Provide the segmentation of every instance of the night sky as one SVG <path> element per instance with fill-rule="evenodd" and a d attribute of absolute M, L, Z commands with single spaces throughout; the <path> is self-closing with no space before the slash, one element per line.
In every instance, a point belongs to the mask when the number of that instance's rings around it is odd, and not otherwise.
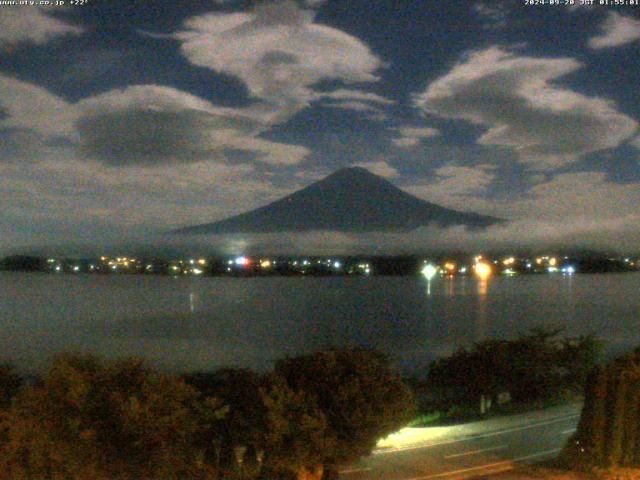
<path fill-rule="evenodd" d="M 0 252 L 38 245 L 149 240 L 159 231 L 217 220 L 266 204 L 346 166 L 361 165 L 416 196 L 447 207 L 512 219 L 511 223 L 480 234 L 459 229 L 359 238 L 325 233 L 300 235 L 299 245 L 346 245 L 360 242 L 409 248 L 430 242 L 454 244 L 504 242 L 588 243 L 624 249 L 640 249 L 640 7 L 529 6 L 523 1 L 330 0 L 238 1 L 88 1 L 86 5 L 60 7 L 0 6 Z"/>

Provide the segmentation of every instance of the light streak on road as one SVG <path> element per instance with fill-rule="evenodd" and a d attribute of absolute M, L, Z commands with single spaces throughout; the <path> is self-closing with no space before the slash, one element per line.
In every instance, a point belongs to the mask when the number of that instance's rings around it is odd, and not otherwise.
<path fill-rule="evenodd" d="M 458 458 L 458 457 L 467 456 L 478 454 L 486 452 L 506 449 L 509 445 L 502 445 L 498 446 L 492 447 L 459 453 L 447 455 L 444 456 L 445 459 Z"/>
<path fill-rule="evenodd" d="M 474 435 L 463 438 L 431 443 L 417 444 L 410 445 L 403 447 L 398 447 L 381 450 L 376 450 L 372 453 L 375 455 L 392 453 L 401 451 L 428 448 L 473 440 L 501 435 L 514 432 L 531 429 L 564 421 L 579 417 L 579 414 L 572 414 L 540 422 L 528 424 L 527 425 L 500 430 L 484 434 Z"/>
<path fill-rule="evenodd" d="M 346 480 L 463 480 L 480 475 L 489 476 L 517 469 L 521 464 L 554 457 L 560 452 L 566 443 L 568 435 L 574 433 L 578 422 L 581 405 L 578 403 L 532 412 L 446 427 L 406 428 L 380 441 L 378 448 L 373 454 L 351 465 L 344 465 L 339 475 Z"/>
<path fill-rule="evenodd" d="M 501 471 L 506 471 L 514 468 L 518 466 L 513 463 L 535 458 L 552 455 L 560 452 L 563 449 L 557 448 L 540 452 L 503 461 L 489 464 L 446 472 L 420 477 L 415 477 L 405 480 L 428 480 L 430 479 L 447 477 L 479 470 L 484 470 L 499 466 L 510 467 Z"/>
<path fill-rule="evenodd" d="M 371 467 L 366 467 L 362 468 L 352 468 L 341 470 L 340 469 L 339 474 L 350 474 L 371 471 Z"/>

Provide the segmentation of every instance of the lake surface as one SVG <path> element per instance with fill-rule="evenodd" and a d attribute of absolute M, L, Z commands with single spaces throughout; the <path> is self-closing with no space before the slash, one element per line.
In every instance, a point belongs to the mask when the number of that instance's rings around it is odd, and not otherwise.
<path fill-rule="evenodd" d="M 609 352 L 619 352 L 640 343 L 640 273 L 562 276 L 546 275 L 495 277 L 483 282 L 473 278 L 435 278 L 429 285 L 423 277 L 257 278 L 250 279 L 111 275 L 56 275 L 0 272 L 0 357 L 14 362 L 24 371 L 40 371 L 49 355 L 64 350 L 89 351 L 109 356 L 142 356 L 159 367 L 180 371 L 234 365 L 267 370 L 278 357 L 333 345 L 361 345 L 378 347 L 388 352 L 408 373 L 422 372 L 433 358 L 447 354 L 460 345 L 487 338 L 511 336 L 537 325 L 564 326 L 570 336 L 593 332 L 607 341 Z"/>

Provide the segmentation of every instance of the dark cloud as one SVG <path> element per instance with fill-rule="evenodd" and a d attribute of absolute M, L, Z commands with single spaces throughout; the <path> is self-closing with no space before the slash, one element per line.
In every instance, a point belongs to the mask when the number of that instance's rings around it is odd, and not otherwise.
<path fill-rule="evenodd" d="M 249 109 L 233 109 L 216 107 L 201 98 L 172 88 L 153 85 L 140 85 L 112 91 L 82 100 L 75 107 L 77 120 L 75 126 L 78 133 L 83 157 L 114 166 L 146 165 L 151 166 L 207 161 L 218 162 L 233 162 L 234 156 L 227 156 L 223 153 L 229 150 L 244 151 L 253 156 L 257 162 L 290 164 L 299 162 L 308 152 L 304 147 L 273 142 L 259 137 L 262 132 L 269 129 L 271 119 L 263 117 L 262 112 Z"/>
<path fill-rule="evenodd" d="M 16 127 L 14 128 L 8 128 L 0 129 L 0 162 L 5 163 L 13 163 L 34 162 L 40 159 L 44 155 L 46 155 L 45 144 L 42 135 L 30 129 Z"/>
<path fill-rule="evenodd" d="M 209 236 L 187 240 L 173 240 L 172 246 L 189 251 L 198 245 L 201 251 L 219 251 L 229 255 L 276 253 L 305 255 L 310 253 L 328 255 L 371 254 L 411 254 L 434 251 L 460 251 L 479 252 L 494 249 L 515 249 L 519 248 L 536 250 L 548 248 L 569 247 L 600 249 L 611 251 L 635 251 L 640 243 L 640 233 L 632 223 L 640 221 L 638 215 L 601 224 L 587 220 L 559 223 L 530 220 L 513 222 L 505 226 L 489 228 L 481 232 L 468 230 L 463 227 L 444 228 L 427 227 L 405 234 L 378 233 L 360 234 L 350 234 L 329 231 L 282 235 L 243 235 Z"/>
<path fill-rule="evenodd" d="M 164 112 L 148 110 L 114 112 L 81 118 L 76 124 L 81 140 L 81 151 L 84 156 L 114 166 L 133 165 L 150 165 L 195 162 L 221 155 L 221 151 L 211 144 L 208 134 L 209 130 L 217 127 L 215 119 L 207 115 L 196 112 Z"/>

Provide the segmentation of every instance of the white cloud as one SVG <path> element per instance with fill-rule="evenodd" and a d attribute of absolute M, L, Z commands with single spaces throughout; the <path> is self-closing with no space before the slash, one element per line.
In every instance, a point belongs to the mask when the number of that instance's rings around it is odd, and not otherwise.
<path fill-rule="evenodd" d="M 424 93 L 416 96 L 416 104 L 428 113 L 446 118 L 458 119 L 490 127 L 478 140 L 479 144 L 513 148 L 522 161 L 538 169 L 555 168 L 575 161 L 583 154 L 618 146 L 629 138 L 637 128 L 637 121 L 617 111 L 614 103 L 598 97 L 589 97 L 550 83 L 579 69 L 581 65 L 572 58 L 538 58 L 517 56 L 498 47 L 493 47 L 486 50 L 472 53 L 447 74 L 433 82 Z"/>
<path fill-rule="evenodd" d="M 63 135 L 71 133 L 71 125 L 73 117 L 69 103 L 57 96 L 38 86 L 4 75 L 0 73 L 0 109 L 6 113 L 7 117 L 0 120 L 0 127 L 19 127 L 34 130 L 43 135 Z"/>
<path fill-rule="evenodd" d="M 569 222 L 538 220 L 534 218 L 523 218 L 482 230 L 469 230 L 462 226 L 443 228 L 432 225 L 406 233 L 393 233 L 371 232 L 364 234 L 325 231 L 308 233 L 292 233 L 284 238 L 279 234 L 217 236 L 207 239 L 207 246 L 214 245 L 222 247 L 236 245 L 237 249 L 228 252 L 237 253 L 249 250 L 260 251 L 271 250 L 303 254 L 313 251 L 319 254 L 356 254 L 364 252 L 379 252 L 383 254 L 413 253 L 433 249 L 439 251 L 448 250 L 485 251 L 492 248 L 510 248 L 519 247 L 540 249 L 545 247 L 572 246 L 580 247 L 603 248 L 614 251 L 636 251 L 640 246 L 640 232 L 637 226 L 640 222 L 640 215 L 635 214 L 628 216 L 597 220 L 582 218 L 573 219 Z"/>
<path fill-rule="evenodd" d="M 157 85 L 137 85 L 119 89 L 111 90 L 102 94 L 84 99 L 79 102 L 79 108 L 87 114 L 99 114 L 106 111 L 141 108 L 158 111 L 172 111 L 177 112 L 186 110 L 206 113 L 231 112 L 231 109 L 217 109 L 209 102 L 191 94 L 168 87 Z"/>
<path fill-rule="evenodd" d="M 112 165 L 173 163 L 194 162 L 222 156 L 222 149 L 240 143 L 244 138 L 257 132 L 257 123 L 230 109 L 218 109 L 206 101 L 187 93 L 166 87 L 151 85 L 144 85 L 115 90 L 80 101 L 76 106 L 79 114 L 76 124 L 80 137 L 83 154 L 90 158 Z"/>
<path fill-rule="evenodd" d="M 391 140 L 397 147 L 404 148 L 408 148 L 416 146 L 420 143 L 418 138 L 395 138 Z"/>
<path fill-rule="evenodd" d="M 38 161 L 43 156 L 47 155 L 47 146 L 42 135 L 32 130 L 25 128 L 0 128 L 0 165 L 15 163 L 29 163 Z"/>
<path fill-rule="evenodd" d="M 566 8 L 567 8 L 569 12 L 573 13 L 578 12 L 582 12 L 587 11 L 594 8 L 596 6 L 594 5 L 584 5 L 579 3 L 575 3 L 572 5 L 567 5 Z"/>
<path fill-rule="evenodd" d="M 398 177 L 399 175 L 398 170 L 384 161 L 376 161 L 372 162 L 363 162 L 352 165 L 362 167 L 366 169 L 375 174 L 388 179 Z"/>
<path fill-rule="evenodd" d="M 487 198 L 485 192 L 500 172 L 492 165 L 481 165 L 476 167 L 445 166 L 436 171 L 437 178 L 431 184 L 417 184 L 404 188 L 408 191 L 427 200 L 452 208 L 479 212 L 513 220 L 517 222 L 541 223 L 563 227 L 568 231 L 575 225 L 586 226 L 620 222 L 624 219 L 638 216 L 637 207 L 640 203 L 640 183 L 620 184 L 606 180 L 606 174 L 601 172 L 560 173 L 549 180 L 537 183 L 528 191 L 520 193 L 505 193 L 496 198 Z"/>
<path fill-rule="evenodd" d="M 483 20 L 484 24 L 483 26 L 488 29 L 495 29 L 504 27 L 507 23 L 507 7 L 503 1 L 492 0 L 492 2 L 479 1 L 474 4 L 472 8 L 475 13 Z"/>
<path fill-rule="evenodd" d="M 495 177 L 495 166 L 491 165 L 482 165 L 475 167 L 466 167 L 449 165 L 441 167 L 435 171 L 438 178 L 438 186 L 443 192 L 447 192 L 454 195 L 479 195 L 485 193 L 487 189 Z"/>
<path fill-rule="evenodd" d="M 438 168 L 435 172 L 436 178 L 431 182 L 412 185 L 405 188 L 408 192 L 434 203 L 458 210 L 471 210 L 476 208 L 480 211 L 486 211 L 488 206 L 480 201 L 490 185 L 496 177 L 495 166 L 491 165 L 481 165 L 474 167 L 448 165 Z M 469 206 L 470 197 L 478 197 L 473 199 L 474 208 Z"/>
<path fill-rule="evenodd" d="M 437 129 L 429 127 L 400 127 L 396 129 L 402 136 L 409 137 L 426 138 L 436 136 L 440 133 Z"/>
<path fill-rule="evenodd" d="M 588 44 L 592 49 L 597 49 L 617 47 L 640 40 L 640 20 L 627 16 L 622 15 L 616 12 L 610 12 L 601 27 L 601 33 L 598 35 L 589 39 Z"/>
<path fill-rule="evenodd" d="M 257 154 L 256 160 L 274 164 L 296 164 L 310 152 L 304 147 L 273 142 L 258 137 L 270 126 L 261 123 L 260 118 L 250 114 L 250 110 L 219 108 L 200 98 L 172 88 L 152 85 L 143 85 L 112 91 L 79 102 L 78 107 L 82 116 L 77 123 L 84 149 L 88 155 L 109 164 L 119 165 L 130 163 L 152 164 L 165 163 L 184 163 L 219 159 L 223 161 L 227 158 L 224 153 L 225 149 L 240 150 Z"/>
<path fill-rule="evenodd" d="M 356 111 L 371 114 L 367 116 L 370 120 L 381 121 L 388 119 L 388 117 L 381 107 L 394 104 L 394 101 L 373 93 L 359 90 L 339 89 L 332 92 L 324 93 L 318 93 L 318 98 L 326 101 L 321 105 L 326 108 L 333 108 Z"/>
<path fill-rule="evenodd" d="M 137 235 L 146 240 L 148 232 L 213 221 L 264 205 L 299 187 L 288 185 L 286 190 L 274 188 L 249 165 L 226 165 L 207 162 L 160 166 L 152 170 L 137 166 L 130 167 L 125 175 L 114 175 L 113 169 L 76 160 L 49 161 L 31 170 L 22 166 L 1 166 L 0 189 L 3 193 L 3 219 L 28 218 L 47 228 L 47 234 L 22 237 L 0 225 L 4 238 L 23 242 L 65 240 L 72 234 L 77 240 L 92 240 L 98 231 L 103 242 L 117 241 Z M 286 240 L 280 235 L 241 235 L 207 239 L 206 249 L 219 242 L 228 245 L 241 241 L 245 248 L 281 245 L 282 251 L 353 252 L 368 250 L 390 253 L 406 251 L 415 252 L 416 248 L 486 248 L 503 245 L 542 246 L 555 243 L 624 249 L 640 249 L 640 215 L 636 212 L 640 199 L 640 183 L 622 185 L 607 181 L 603 173 L 572 173 L 559 175 L 534 187 L 528 194 L 510 194 L 504 198 L 488 200 L 481 194 L 497 172 L 491 165 L 475 167 L 446 166 L 438 170 L 439 180 L 430 186 L 422 185 L 422 190 L 405 188 L 427 200 L 465 211 L 476 211 L 512 219 L 509 224 L 471 232 L 462 227 L 444 229 L 430 227 L 407 233 L 353 235 L 329 232 L 289 235 Z M 82 219 L 70 221 L 68 211 L 83 211 Z M 366 168 L 383 161 L 361 164 Z"/>
<path fill-rule="evenodd" d="M 367 103 L 355 101 L 348 101 L 350 102 L 331 103 L 323 105 L 324 107 L 358 111 L 361 112 L 366 112 L 381 113 L 381 111 Z"/>
<path fill-rule="evenodd" d="M 281 2 L 260 4 L 249 12 L 228 14 L 212 13 L 191 18 L 185 22 L 185 29 L 175 35 L 182 42 L 181 51 L 191 63 L 239 78 L 244 82 L 253 96 L 271 104 L 274 108 L 294 113 L 321 96 L 312 89 L 313 85 L 323 79 L 334 79 L 349 83 L 373 82 L 377 80 L 375 72 L 383 63 L 358 39 L 332 27 L 314 23 L 314 12 L 300 7 L 294 2 L 286 0 Z"/>
<path fill-rule="evenodd" d="M 440 131 L 434 128 L 428 127 L 400 127 L 393 130 L 399 132 L 400 136 L 392 139 L 392 142 L 397 146 L 401 148 L 407 148 L 416 146 L 420 143 L 421 139 L 428 138 L 440 135 Z"/>
<path fill-rule="evenodd" d="M 280 165 L 290 165 L 298 163 L 311 153 L 310 150 L 303 146 L 291 144 L 287 144 L 274 142 L 257 137 L 249 137 L 245 138 L 239 138 L 229 146 L 238 150 L 244 150 L 257 153 L 257 159 L 265 163 Z"/>
<path fill-rule="evenodd" d="M 391 105 L 396 102 L 376 94 L 359 90 L 338 89 L 332 92 L 322 94 L 318 94 L 320 97 L 335 100 L 342 100 L 346 101 L 355 100 L 365 102 L 371 102 L 386 105 Z"/>
<path fill-rule="evenodd" d="M 64 240 L 72 236 L 79 240 L 89 232 L 89 237 L 98 235 L 101 241 L 120 241 L 144 232 L 163 231 L 173 228 L 216 220 L 264 205 L 286 193 L 279 190 L 262 178 L 248 165 L 226 165 L 207 162 L 173 165 L 162 165 L 150 170 L 140 166 L 131 166 L 125 174 L 114 175 L 113 168 L 99 164 L 92 164 L 76 159 L 65 158 L 45 162 L 35 166 L 5 165 L 0 176 L 0 189 L 3 193 L 3 210 L 5 217 L 29 219 L 47 230 L 46 241 Z M 69 211 L 82 211 L 82 216 L 69 216 Z M 30 238 L 21 241 L 34 241 Z"/>
<path fill-rule="evenodd" d="M 367 239 L 379 248 L 392 248 L 411 251 L 416 244 L 426 247 L 463 249 L 514 246 L 519 245 L 539 248 L 546 245 L 580 245 L 602 248 L 637 250 L 640 246 L 640 215 L 637 210 L 640 200 L 640 183 L 620 184 L 608 181 L 604 173 L 596 172 L 564 173 L 534 186 L 527 193 L 507 193 L 498 198 L 489 199 L 483 194 L 498 172 L 492 165 L 473 167 L 445 166 L 436 172 L 440 178 L 432 183 L 409 186 L 404 189 L 422 198 L 457 210 L 477 212 L 507 219 L 509 223 L 491 227 L 483 231 L 468 231 L 462 227 L 442 229 L 430 227 L 413 232 L 409 235 L 381 235 L 375 239 Z"/>
<path fill-rule="evenodd" d="M 254 154 L 257 161 L 275 164 L 290 164 L 300 162 L 310 151 L 305 147 L 274 142 L 259 137 L 271 127 L 260 114 L 250 109 L 217 108 L 207 101 L 187 93 L 172 88 L 154 85 L 142 85 L 113 90 L 72 104 L 40 87 L 0 74 L 0 108 L 8 114 L 0 123 L 5 132 L 1 158 L 47 157 L 40 147 L 35 153 L 36 141 L 43 143 L 56 137 L 64 137 L 70 142 L 79 144 L 81 153 L 86 158 L 117 166 L 140 164 L 151 165 L 186 163 L 202 161 L 230 161 L 225 150 L 236 150 Z"/>
<path fill-rule="evenodd" d="M 640 183 L 622 184 L 607 181 L 606 174 L 599 172 L 562 173 L 549 181 L 534 186 L 527 196 L 507 206 L 497 207 L 502 209 L 505 215 L 510 211 L 512 216 L 523 218 L 534 218 L 544 221 L 570 225 L 577 222 L 600 224 L 623 219 L 638 215 L 638 205 L 640 205 Z"/>
<path fill-rule="evenodd" d="M 424 231 L 421 235 L 429 242 L 447 241 L 447 245 L 468 248 L 474 244 L 485 245 L 542 245 L 558 242 L 572 245 L 583 244 L 598 247 L 626 248 L 633 249 L 640 248 L 640 214 L 636 211 L 640 201 L 640 183 L 620 184 L 606 180 L 606 174 L 599 172 L 564 173 L 536 184 L 527 192 L 506 192 L 497 197 L 486 197 L 486 191 L 500 173 L 493 165 L 482 165 L 475 167 L 450 166 L 441 167 L 436 172 L 437 178 L 429 184 L 414 184 L 403 189 L 421 198 L 456 210 L 476 212 L 510 220 L 507 224 L 490 228 L 482 232 L 466 232 L 462 229 L 433 230 Z"/>
<path fill-rule="evenodd" d="M 329 0 L 303 0 L 303 3 L 307 6 L 308 6 L 312 8 L 316 8 L 321 6 L 327 2 Z"/>
<path fill-rule="evenodd" d="M 14 6 L 6 6 L 0 9 L 0 46 L 4 46 L 24 42 L 43 44 L 56 37 L 71 34 L 78 34 L 82 33 L 82 29 L 68 24 L 47 14 L 47 10 L 37 7 L 28 6 L 24 7 Z"/>
<path fill-rule="evenodd" d="M 355 111 L 363 113 L 368 113 L 367 118 L 378 121 L 383 121 L 389 118 L 380 108 L 375 107 L 368 103 L 357 101 L 344 101 L 337 103 L 327 103 L 322 106 L 326 108 L 330 108 Z"/>
<path fill-rule="evenodd" d="M 6 116 L 0 120 L 0 164 L 12 163 L 21 164 L 38 162 L 57 150 L 46 143 L 61 138 L 74 138 L 74 132 L 73 124 L 75 113 L 72 105 L 59 97 L 38 86 L 4 75 L 0 73 L 0 109 Z"/>

